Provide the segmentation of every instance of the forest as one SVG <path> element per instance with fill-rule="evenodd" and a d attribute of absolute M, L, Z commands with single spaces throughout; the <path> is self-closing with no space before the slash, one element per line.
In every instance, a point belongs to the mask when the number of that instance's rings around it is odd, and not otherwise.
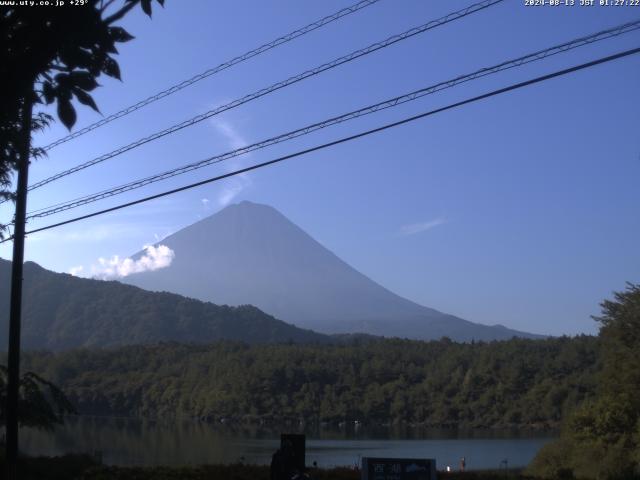
<path fill-rule="evenodd" d="M 186 416 L 211 421 L 277 422 L 281 421 L 395 423 L 448 427 L 516 427 L 557 428 L 563 416 L 594 394 L 598 368 L 598 337 L 578 336 L 533 340 L 515 339 L 498 342 L 455 343 L 447 339 L 428 342 L 392 339 L 377 340 L 363 339 L 340 345 L 302 345 L 289 343 L 274 345 L 251 345 L 234 342 L 219 342 L 206 345 L 168 343 L 100 349 L 82 349 L 56 353 L 34 352 L 24 354 L 23 368 L 37 373 L 60 386 L 81 414 L 159 417 Z"/>
<path fill-rule="evenodd" d="M 22 341 L 22 349 L 62 350 L 85 347 L 95 348 L 135 344 L 152 344 L 165 341 L 208 343 L 220 340 L 243 341 L 250 343 L 284 342 L 327 343 L 334 341 L 329 336 L 296 327 L 279 320 L 250 305 L 236 306 L 217 305 L 165 292 L 152 292 L 114 281 L 103 281 L 81 278 L 49 271 L 32 262 L 26 262 L 24 266 Z M 7 346 L 10 277 L 11 263 L 0 258 L 0 345 Z"/>

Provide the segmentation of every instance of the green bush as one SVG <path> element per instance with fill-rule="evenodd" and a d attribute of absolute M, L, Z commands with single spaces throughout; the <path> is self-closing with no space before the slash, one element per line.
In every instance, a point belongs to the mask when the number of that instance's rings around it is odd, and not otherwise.
<path fill-rule="evenodd" d="M 637 365 L 640 354 L 640 286 L 630 285 L 625 292 L 615 294 L 615 301 L 603 301 L 603 316 L 597 319 L 602 324 L 599 337 L 601 341 L 600 358 L 603 367 L 599 375 L 595 398 L 585 402 L 566 419 L 560 440 L 542 449 L 532 463 L 528 472 L 541 477 L 558 478 L 562 472 L 580 479 L 609 480 L 623 480 L 640 479 L 640 370 Z"/>

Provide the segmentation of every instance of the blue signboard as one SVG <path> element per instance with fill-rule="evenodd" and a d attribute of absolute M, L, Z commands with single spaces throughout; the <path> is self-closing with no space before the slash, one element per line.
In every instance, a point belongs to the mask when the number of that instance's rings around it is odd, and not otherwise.
<path fill-rule="evenodd" d="M 380 458 L 364 457 L 362 460 L 361 480 L 436 480 L 435 459 L 417 459 L 395 458 Z"/>

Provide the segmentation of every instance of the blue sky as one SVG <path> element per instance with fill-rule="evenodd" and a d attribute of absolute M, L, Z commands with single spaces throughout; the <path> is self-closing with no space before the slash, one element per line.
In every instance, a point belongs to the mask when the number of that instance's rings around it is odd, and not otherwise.
<path fill-rule="evenodd" d="M 395 292 L 417 302 L 477 322 L 548 334 L 596 333 L 597 304 L 630 281 L 640 282 L 640 188 L 640 109 L 640 55 L 444 113 L 405 126 L 212 185 L 29 237 L 25 257 L 60 273 L 82 265 L 85 276 L 100 258 L 123 257 L 232 203 L 245 199 L 272 205 L 351 265 Z M 418 36 L 245 105 L 31 193 L 28 210 L 40 208 L 199 159 L 468 72 L 640 17 L 640 7 L 525 7 L 523 1 L 510 1 Z M 119 47 L 123 83 L 104 78 L 94 97 L 105 115 L 350 4 L 346 1 L 173 1 L 155 12 L 152 20 L 136 11 L 123 24 L 137 39 Z M 383 0 L 373 6 L 208 79 L 129 116 L 57 148 L 31 168 L 31 183 L 292 75 L 472 3 L 461 1 Z M 262 151 L 63 214 L 30 223 L 35 228 L 201 179 L 415 114 L 541 74 L 639 45 L 640 33 L 636 32 L 472 83 Z M 57 124 L 35 139 L 42 146 L 67 133 Z M 76 129 L 99 119 L 100 115 L 81 107 Z M 1 245 L 0 256 L 10 258 L 10 245 Z M 6 221 L 11 213 L 5 205 L 0 211 Z"/>

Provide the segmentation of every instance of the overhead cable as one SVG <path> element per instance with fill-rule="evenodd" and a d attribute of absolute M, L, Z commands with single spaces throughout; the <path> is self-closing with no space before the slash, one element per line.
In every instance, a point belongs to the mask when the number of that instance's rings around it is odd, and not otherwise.
<path fill-rule="evenodd" d="M 412 28 L 400 34 L 394 35 L 384 40 L 355 51 L 329 62 L 276 83 L 223 105 L 140 139 L 88 161 L 44 179 L 30 186 L 29 191 L 33 190 L 59 179 L 100 163 L 165 136 L 196 124 L 221 113 L 232 109 L 273 92 L 369 54 L 437 27 L 465 17 L 472 14 L 504 1 L 505 0 L 484 0 L 417 27 Z"/>
<path fill-rule="evenodd" d="M 381 0 L 363 0 L 296 30 L 275 39 L 258 47 L 187 79 L 106 117 L 77 131 L 63 137 L 43 147 L 47 151 L 116 120 L 159 100 L 175 93 L 213 75 L 252 58 L 322 27 L 376 3 Z"/>
<path fill-rule="evenodd" d="M 38 228 L 26 232 L 27 235 L 51 229 L 115 211 L 204 185 L 282 162 L 286 160 L 298 157 L 367 136 L 449 110 L 518 89 L 572 73 L 635 54 L 640 53 L 640 47 L 638 47 L 601 58 L 518 83 L 442 107 L 375 128 L 290 154 L 257 164 L 203 180 L 180 187 L 101 210 Z M 8 238 L 0 242 L 1 244 L 13 238 Z"/>
<path fill-rule="evenodd" d="M 283 142 L 341 123 L 382 110 L 394 107 L 460 84 L 547 58 L 554 55 L 640 29 L 640 19 L 541 50 L 460 76 L 399 96 L 337 116 L 236 149 L 195 162 L 102 191 L 28 212 L 27 219 L 41 218 L 75 208 L 139 188 L 170 178 Z"/>

